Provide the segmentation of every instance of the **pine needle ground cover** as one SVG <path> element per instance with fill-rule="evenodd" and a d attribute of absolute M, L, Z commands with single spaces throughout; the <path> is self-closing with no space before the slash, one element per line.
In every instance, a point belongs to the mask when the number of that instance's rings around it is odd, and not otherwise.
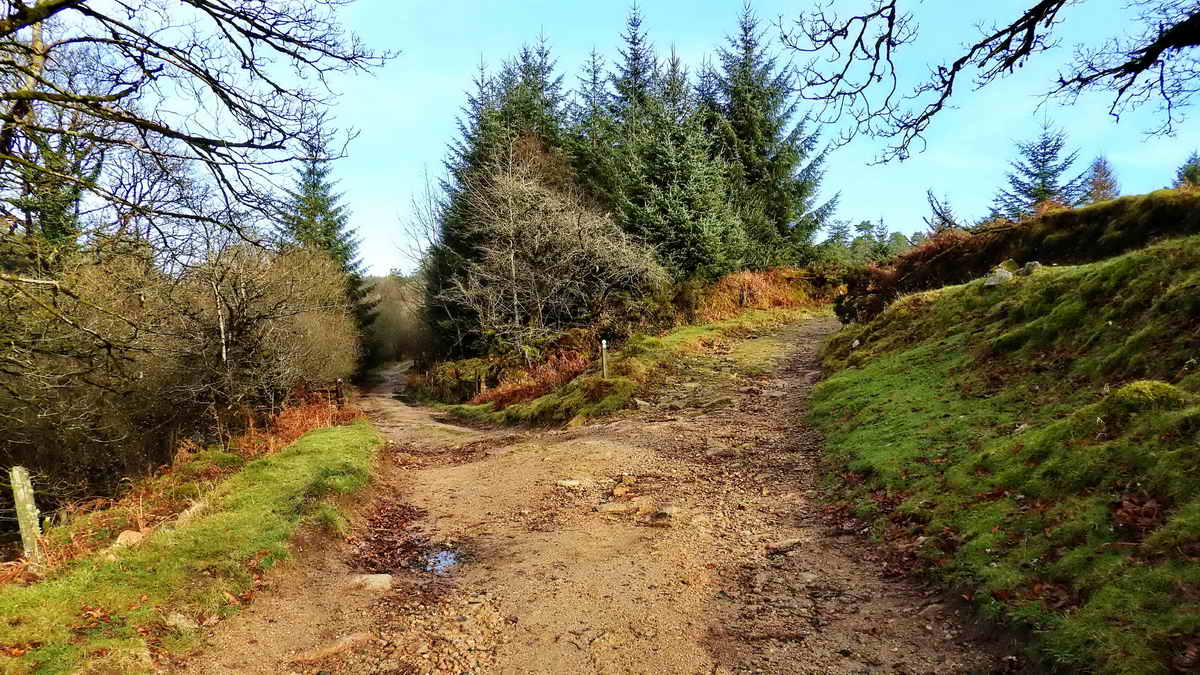
<path fill-rule="evenodd" d="M 1200 636 L 1200 236 L 1170 241 L 1098 263 L 1046 269 L 991 289 L 977 282 L 904 297 L 872 322 L 845 328 L 828 344 L 825 359 L 833 375 L 815 390 L 811 419 L 827 436 L 832 472 L 857 515 L 874 523 L 876 533 L 925 559 L 932 571 L 990 613 L 1033 629 L 1040 656 L 1058 667 L 1113 673 L 1150 673 L 1195 668 Z"/>
<path fill-rule="evenodd" d="M 288 557 L 288 541 L 303 523 L 335 527 L 342 521 L 325 496 L 356 491 L 368 484 L 373 458 L 381 439 L 368 423 L 362 422 L 310 432 L 279 453 L 249 462 L 202 499 L 202 505 L 172 526 L 161 527 L 135 547 L 100 553 L 78 560 L 44 580 L 28 586 L 11 585 L 0 588 L 0 673 L 145 672 L 153 670 L 153 652 L 182 653 L 195 646 L 199 626 L 233 613 L 242 599 L 266 570 Z M 198 462 L 241 461 L 237 454 L 220 457 L 197 457 Z"/>

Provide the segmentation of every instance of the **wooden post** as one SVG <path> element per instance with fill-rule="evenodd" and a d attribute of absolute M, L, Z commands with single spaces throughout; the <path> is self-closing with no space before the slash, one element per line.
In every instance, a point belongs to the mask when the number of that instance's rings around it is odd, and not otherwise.
<path fill-rule="evenodd" d="M 342 378 L 337 378 L 336 383 L 336 401 L 338 409 L 344 408 L 345 400 L 344 382 Z"/>
<path fill-rule="evenodd" d="M 609 376 L 608 372 L 607 351 L 607 343 L 606 339 L 601 341 L 602 353 L 602 377 L 607 380 Z"/>
<path fill-rule="evenodd" d="M 36 572 L 42 565 L 43 559 L 38 543 L 41 533 L 38 520 L 38 512 L 34 499 L 34 494 L 28 471 L 24 467 L 14 466 L 11 470 L 11 482 L 19 527 L 22 539 L 24 555 Z"/>

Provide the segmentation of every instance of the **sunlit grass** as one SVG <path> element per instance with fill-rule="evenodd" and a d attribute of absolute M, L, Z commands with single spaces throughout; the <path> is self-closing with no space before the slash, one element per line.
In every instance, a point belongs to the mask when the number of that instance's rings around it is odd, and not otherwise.
<path fill-rule="evenodd" d="M 0 587 L 0 671 L 62 673 L 90 669 L 99 672 L 139 672 L 152 670 L 151 648 L 181 651 L 193 646 L 196 635 L 187 625 L 230 614 L 237 609 L 228 599 L 250 589 L 257 575 L 289 556 L 288 540 L 306 520 L 336 530 L 344 526 L 340 514 L 323 502 L 328 495 L 355 491 L 368 483 L 374 453 L 381 440 L 367 422 L 310 432 L 279 453 L 250 462 L 202 498 L 202 506 L 175 525 L 158 528 L 136 547 L 92 554 L 46 580 L 30 585 Z M 184 628 L 169 625 L 173 613 L 185 617 Z"/>
<path fill-rule="evenodd" d="M 1168 672 L 1170 656 L 1200 628 L 1200 363 L 1200 236 L 1172 241 L 1095 264 L 1049 269 L 991 290 L 977 282 L 904 298 L 873 322 L 844 329 L 827 345 L 826 363 L 837 371 L 814 392 L 812 419 L 826 435 L 835 470 L 858 484 L 848 490 L 857 511 L 893 538 L 923 538 L 919 551 L 942 577 L 972 595 L 987 612 L 1035 627 L 1042 656 L 1058 665 L 1117 673 Z"/>

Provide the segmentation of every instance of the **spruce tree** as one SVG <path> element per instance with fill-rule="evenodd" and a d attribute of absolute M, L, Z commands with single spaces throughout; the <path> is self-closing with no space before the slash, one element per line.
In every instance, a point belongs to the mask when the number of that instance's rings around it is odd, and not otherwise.
<path fill-rule="evenodd" d="M 808 131 L 806 117 L 793 124 L 798 111 L 792 69 L 781 65 L 770 51 L 756 15 L 747 2 L 739 18 L 737 31 L 719 53 L 720 69 L 714 77 L 719 92 L 724 126 L 716 129 L 716 149 L 730 164 L 738 203 L 753 207 L 758 213 L 747 221 L 748 233 L 758 244 L 762 264 L 777 264 L 796 254 L 796 246 L 807 244 L 832 213 L 833 201 L 818 205 L 818 193 L 823 175 L 824 152 L 818 150 L 818 134 Z"/>
<path fill-rule="evenodd" d="M 502 153 L 508 153 L 523 138 L 552 153 L 567 152 L 572 144 L 566 130 L 566 98 L 548 42 L 543 36 L 532 46 L 525 46 L 493 75 L 481 64 L 475 87 L 458 121 L 459 137 L 451 146 L 446 166 L 448 177 L 442 184 L 444 195 L 438 218 L 437 242 L 426 252 L 421 271 L 425 279 L 427 319 L 437 341 L 455 354 L 470 353 L 479 346 L 466 343 L 467 329 L 473 319 L 468 308 L 448 302 L 443 293 L 478 254 L 478 230 L 469 226 L 468 200 L 463 190 Z"/>
<path fill-rule="evenodd" d="M 365 335 L 375 316 L 374 303 L 368 298 L 369 288 L 358 252 L 360 242 L 356 232 L 350 225 L 350 213 L 342 202 L 342 194 L 335 192 L 336 182 L 332 177 L 332 168 L 326 143 L 323 139 L 310 144 L 298 170 L 288 209 L 282 216 L 283 235 L 287 243 L 324 251 L 344 271 L 348 298 L 361 335 Z"/>
<path fill-rule="evenodd" d="M 680 280 L 694 277 L 713 278 L 744 266 L 747 244 L 741 222 L 728 200 L 729 189 L 725 165 L 711 156 L 709 143 L 696 112 L 690 110 L 681 121 L 662 99 L 650 100 L 622 146 L 614 149 L 622 165 L 628 168 L 618 193 L 619 221 L 623 228 L 655 247 L 663 264 Z"/>
<path fill-rule="evenodd" d="M 615 94 L 613 103 L 619 117 L 625 119 L 636 114 L 638 110 L 644 106 L 651 97 L 659 76 L 659 64 L 652 45 L 642 27 L 643 17 L 639 7 L 635 4 L 627 15 L 625 31 L 620 35 L 624 46 L 618 50 L 622 58 L 612 78 Z"/>
<path fill-rule="evenodd" d="M 1016 221 L 1029 216 L 1035 212 L 1037 205 L 1043 202 L 1056 202 L 1069 206 L 1076 206 L 1084 194 L 1086 177 L 1082 175 L 1070 180 L 1066 177 L 1078 156 L 1078 151 L 1066 151 L 1067 138 L 1064 130 L 1052 128 L 1046 121 L 1039 136 L 1029 141 L 1016 143 L 1019 157 L 1011 162 L 1012 171 L 1007 176 L 1008 188 L 999 189 L 993 205 L 993 213 Z"/>
<path fill-rule="evenodd" d="M 617 129 L 612 107 L 613 96 L 610 90 L 603 57 L 594 48 L 578 79 L 578 84 L 570 108 L 570 154 L 576 180 L 597 202 L 609 209 L 615 208 L 611 198 L 615 192 L 619 172 L 613 161 L 610 150 L 613 146 Z"/>
<path fill-rule="evenodd" d="M 1200 187 L 1200 153 L 1193 151 L 1183 165 L 1180 166 L 1176 173 L 1176 177 L 1174 187 L 1178 188 L 1191 187 Z"/>
<path fill-rule="evenodd" d="M 1090 204 L 1117 198 L 1119 194 L 1119 185 L 1116 175 L 1106 157 L 1101 155 L 1095 158 L 1087 171 L 1084 186 L 1084 193 L 1081 200 L 1082 204 Z"/>

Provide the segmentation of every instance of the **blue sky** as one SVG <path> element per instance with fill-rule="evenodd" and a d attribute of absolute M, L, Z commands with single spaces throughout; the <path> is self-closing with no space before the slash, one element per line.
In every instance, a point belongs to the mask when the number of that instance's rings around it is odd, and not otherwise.
<path fill-rule="evenodd" d="M 409 217 L 411 197 L 423 190 L 426 173 L 440 174 L 446 146 L 456 135 L 455 121 L 480 61 L 496 65 L 543 31 L 550 41 L 567 84 L 573 87 L 579 67 L 594 46 L 613 62 L 628 5 L 622 2 L 444 0 L 440 1 L 359 0 L 343 11 L 345 23 L 374 48 L 400 50 L 400 55 L 375 75 L 347 77 L 334 84 L 343 95 L 333 113 L 338 126 L 357 128 L 359 135 L 335 169 L 362 241 L 362 257 L 373 273 L 412 268 L 402 222 Z M 862 137 L 830 154 L 824 186 L 825 194 L 841 193 L 837 217 L 856 221 L 883 217 L 892 229 L 908 233 L 923 228 L 926 188 L 949 196 L 957 212 L 970 218 L 984 214 L 1012 159 L 1013 140 L 1036 135 L 1044 115 L 1068 131 L 1072 145 L 1081 149 L 1079 168 L 1102 151 L 1115 166 L 1124 194 L 1138 194 L 1164 186 L 1194 147 L 1200 146 L 1200 118 L 1187 120 L 1174 138 L 1147 138 L 1144 133 L 1158 119 L 1151 107 L 1123 117 L 1118 125 L 1108 116 L 1105 96 L 1092 94 L 1069 107 L 1052 104 L 1037 112 L 1038 94 L 1045 90 L 1077 41 L 1111 35 L 1126 24 L 1122 0 L 1091 0 L 1068 8 L 1062 46 L 1009 77 L 981 91 L 960 90 L 955 109 L 941 114 L 928 135 L 929 149 L 902 163 L 868 166 L 878 151 L 877 141 Z M 957 0 L 909 0 L 921 25 L 921 40 L 901 56 L 900 68 L 905 77 L 920 78 L 934 63 L 959 56 L 959 45 L 976 34 L 975 24 L 1014 16 L 1026 2 L 1008 0 L 968 3 Z M 742 0 L 643 0 L 644 25 L 662 55 L 673 45 L 693 70 L 734 28 Z M 753 7 L 764 20 L 793 17 L 809 3 L 784 0 L 758 0 Z M 834 0 L 848 11 L 866 4 L 867 0 Z"/>

